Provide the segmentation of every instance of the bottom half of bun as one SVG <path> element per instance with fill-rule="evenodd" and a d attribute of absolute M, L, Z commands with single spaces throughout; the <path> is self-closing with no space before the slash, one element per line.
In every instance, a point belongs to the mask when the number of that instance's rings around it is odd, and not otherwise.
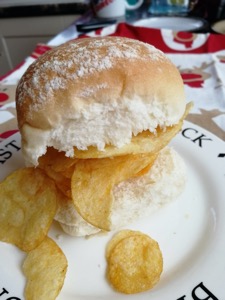
<path fill-rule="evenodd" d="M 184 161 L 172 147 L 167 147 L 161 150 L 153 165 L 147 174 L 124 181 L 114 187 L 113 192 L 114 201 L 113 202 L 111 214 L 111 230 L 117 230 L 122 227 L 127 226 L 138 219 L 148 217 L 151 213 L 165 204 L 177 198 L 184 191 L 186 180 L 186 170 Z M 64 231 L 71 236 L 86 236 L 98 233 L 101 230 L 88 223 L 79 215 L 71 201 L 60 206 L 60 207 L 54 219 L 59 222 Z"/>

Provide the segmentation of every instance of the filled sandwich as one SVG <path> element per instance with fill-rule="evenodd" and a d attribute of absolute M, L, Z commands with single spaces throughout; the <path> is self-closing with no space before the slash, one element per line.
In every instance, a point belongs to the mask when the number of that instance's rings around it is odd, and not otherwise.
<path fill-rule="evenodd" d="M 176 151 L 168 146 L 172 138 L 181 130 L 184 119 L 190 108 L 186 103 L 183 82 L 179 72 L 172 62 L 161 51 L 150 45 L 136 40 L 119 37 L 100 37 L 79 39 L 65 43 L 45 53 L 29 67 L 19 82 L 16 93 L 16 104 L 19 128 L 22 138 L 22 149 L 26 165 L 42 169 L 54 182 L 60 194 L 57 214 L 55 218 L 66 232 L 75 236 L 83 236 L 116 229 L 129 225 L 136 220 L 150 215 L 158 207 L 178 197 L 185 187 L 185 164 Z"/>

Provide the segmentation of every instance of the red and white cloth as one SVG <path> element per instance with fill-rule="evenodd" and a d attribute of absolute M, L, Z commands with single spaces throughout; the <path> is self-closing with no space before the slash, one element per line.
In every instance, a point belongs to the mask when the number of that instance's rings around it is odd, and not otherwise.
<path fill-rule="evenodd" d="M 6 96 L 2 96 L 8 91 L 14 89 L 18 81 L 29 65 L 39 56 L 52 47 L 72 39 L 77 38 L 100 36 L 124 36 L 140 40 L 151 44 L 165 52 L 168 56 L 178 68 L 183 79 L 185 87 L 187 102 L 194 101 L 194 107 L 188 117 L 188 120 L 209 130 L 225 141 L 225 35 L 214 34 L 210 33 L 206 34 L 186 32 L 177 32 L 165 29 L 154 29 L 135 26 L 124 23 L 120 23 L 106 27 L 105 28 L 90 32 L 82 36 L 77 33 L 74 26 L 72 26 L 49 42 L 48 45 L 39 44 L 31 55 L 13 71 L 0 79 L 0 139 L 1 139 L 18 129 L 9 127 L 8 134 L 5 133 L 6 128 L 5 123 L 9 123 L 7 116 L 12 118 L 12 107 L 15 106 L 13 96 L 5 101 Z"/>

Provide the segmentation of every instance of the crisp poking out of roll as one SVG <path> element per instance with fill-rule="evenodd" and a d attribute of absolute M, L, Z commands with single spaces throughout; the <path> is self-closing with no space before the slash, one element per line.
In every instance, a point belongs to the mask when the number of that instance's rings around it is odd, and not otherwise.
<path fill-rule="evenodd" d="M 190 105 L 186 105 L 182 79 L 176 67 L 161 51 L 148 44 L 132 39 L 118 37 L 84 38 L 68 42 L 47 52 L 29 67 L 18 84 L 16 95 L 16 104 L 19 128 L 22 136 L 22 149 L 26 164 L 44 169 L 49 177 L 53 179 L 62 196 L 56 218 L 70 235 L 87 235 L 103 230 L 111 230 L 125 225 L 151 212 L 153 208 L 178 196 L 184 187 L 185 175 L 183 163 L 175 151 L 166 147 L 172 138 L 179 132 Z M 129 205 L 131 212 L 126 212 Z"/>

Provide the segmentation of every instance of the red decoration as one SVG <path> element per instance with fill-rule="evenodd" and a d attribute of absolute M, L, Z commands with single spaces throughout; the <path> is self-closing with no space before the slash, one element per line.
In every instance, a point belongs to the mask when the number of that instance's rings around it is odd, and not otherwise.
<path fill-rule="evenodd" d="M 4 93 L 5 92 L 0 92 L 0 102 L 3 102 L 8 100 L 9 98 L 8 94 Z"/>
<path fill-rule="evenodd" d="M 11 130 L 4 132 L 1 134 L 0 135 L 0 139 L 5 139 L 11 136 L 19 131 L 18 129 L 14 129 L 16 130 Z"/>

